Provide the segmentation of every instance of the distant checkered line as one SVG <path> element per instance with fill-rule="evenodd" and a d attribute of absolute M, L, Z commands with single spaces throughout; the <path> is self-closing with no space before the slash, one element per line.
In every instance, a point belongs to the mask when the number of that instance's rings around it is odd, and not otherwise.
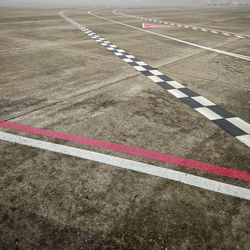
<path fill-rule="evenodd" d="M 150 66 L 144 62 L 136 58 L 125 51 L 119 48 L 115 45 L 90 30 L 64 15 L 61 11 L 60 16 L 66 20 L 103 46 L 117 56 L 130 65 L 135 69 L 141 73 L 171 94 L 207 118 L 249 147 L 250 147 L 250 124 L 223 109 L 214 103 L 194 92 L 160 72 L 159 70 Z"/>
<path fill-rule="evenodd" d="M 213 33 L 214 34 L 224 35 L 224 36 L 241 38 L 241 39 L 245 38 L 246 39 L 250 39 L 250 36 L 248 35 L 244 35 L 230 32 L 213 29 L 200 27 L 192 25 L 188 25 L 176 23 L 169 21 L 163 21 L 155 19 L 149 18 L 140 17 L 132 15 L 123 14 L 122 12 L 118 11 L 113 11 L 114 14 L 119 15 L 125 16 L 131 18 L 143 20 L 161 24 L 165 24 L 182 28 L 187 28 L 200 31 Z"/>

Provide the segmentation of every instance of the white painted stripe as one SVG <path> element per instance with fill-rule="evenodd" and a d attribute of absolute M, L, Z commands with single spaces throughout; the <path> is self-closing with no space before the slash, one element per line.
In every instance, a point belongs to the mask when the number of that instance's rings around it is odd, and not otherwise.
<path fill-rule="evenodd" d="M 6 141 L 23 145 L 41 149 L 72 156 L 102 163 L 115 166 L 121 168 L 143 173 L 187 184 L 192 186 L 197 187 L 211 191 L 244 199 L 250 200 L 250 190 L 245 188 L 224 183 L 189 174 L 169 169 L 130 160 L 121 158 L 86 150 L 76 148 L 34 139 L 29 138 L 11 134 L 3 132 L 0 132 L 0 139 Z"/>
<path fill-rule="evenodd" d="M 202 49 L 225 55 L 250 61 L 250 57 L 239 54 L 234 53 L 221 50 L 215 49 L 197 44 L 189 42 L 169 36 L 158 33 L 148 30 L 140 28 L 133 26 L 107 18 L 94 14 L 90 11 L 88 11 L 88 14 L 92 15 L 101 19 L 106 20 L 110 22 L 118 24 L 132 28 L 138 30 L 145 32 L 162 37 L 169 39 L 185 44 L 196 47 Z"/>
<path fill-rule="evenodd" d="M 249 124 L 241 119 L 237 117 L 232 117 L 234 118 L 227 118 L 226 120 L 233 124 L 237 127 L 249 134 L 250 134 L 250 124 Z"/>
<path fill-rule="evenodd" d="M 210 120 L 213 120 L 222 119 L 222 117 L 211 110 L 205 107 L 200 107 L 202 108 L 195 108 L 196 112 L 197 111 Z"/>
<path fill-rule="evenodd" d="M 204 106 L 214 106 L 215 104 L 207 99 L 201 96 L 196 96 L 198 97 L 193 97 L 191 98 L 198 102 Z"/>

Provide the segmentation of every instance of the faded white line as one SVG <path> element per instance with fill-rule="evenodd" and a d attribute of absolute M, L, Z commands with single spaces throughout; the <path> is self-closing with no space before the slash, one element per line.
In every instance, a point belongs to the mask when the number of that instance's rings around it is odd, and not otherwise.
<path fill-rule="evenodd" d="M 0 139 L 6 141 L 23 145 L 41 149 L 72 156 L 102 163 L 114 166 L 125 169 L 132 170 L 138 172 L 147 174 L 183 183 L 196 187 L 219 193 L 236 197 L 248 200 L 250 200 L 250 190 L 248 189 L 232 185 L 192 175 L 169 169 L 130 160 L 90 151 L 67 146 L 29 138 L 21 136 L 11 134 L 3 132 L 0 132 Z"/>
<path fill-rule="evenodd" d="M 200 45 L 182 40 L 169 36 L 161 34 L 151 31 L 143 29 L 133 26 L 107 18 L 105 18 L 101 16 L 95 14 L 90 11 L 88 11 L 88 14 L 92 15 L 101 19 L 114 23 L 129 27 L 135 29 L 152 34 L 169 39 L 185 44 L 192 46 L 209 51 L 215 52 L 221 54 L 245 60 L 250 61 L 250 57 L 234 53 L 221 50 L 215 49 L 208 47 Z"/>

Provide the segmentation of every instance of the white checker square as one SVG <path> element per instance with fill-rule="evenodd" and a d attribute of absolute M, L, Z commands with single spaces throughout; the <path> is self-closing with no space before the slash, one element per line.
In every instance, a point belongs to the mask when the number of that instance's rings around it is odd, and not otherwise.
<path fill-rule="evenodd" d="M 227 118 L 226 120 L 233 124 L 245 132 L 249 134 L 250 134 L 250 124 L 237 117 L 232 117 L 234 118 Z"/>
<path fill-rule="evenodd" d="M 110 47 L 116 48 L 118 46 L 114 45 L 110 45 Z"/>
<path fill-rule="evenodd" d="M 213 120 L 222 119 L 222 117 L 211 110 L 205 107 L 200 107 L 202 108 L 195 108 L 196 112 L 197 111 L 204 116 L 210 120 Z"/>
<path fill-rule="evenodd" d="M 159 72 L 161 71 L 155 70 L 150 70 L 151 73 L 155 75 L 163 75 L 163 73 Z"/>
<path fill-rule="evenodd" d="M 180 91 L 176 89 L 170 89 L 172 90 L 167 90 L 167 91 L 176 97 L 179 98 L 187 97 L 187 95 Z"/>
<path fill-rule="evenodd" d="M 148 76 L 148 78 L 149 78 L 153 81 L 157 83 L 158 82 L 165 82 L 163 80 L 156 76 Z"/>
<path fill-rule="evenodd" d="M 143 66 L 147 65 L 147 64 L 141 61 L 139 61 L 135 63 L 139 64 L 137 65 Z"/>
<path fill-rule="evenodd" d="M 145 67 L 139 66 L 133 66 L 136 70 L 141 71 L 146 71 L 148 69 L 143 68 Z"/>
<path fill-rule="evenodd" d="M 113 53 L 118 56 L 122 56 L 124 54 L 120 53 Z"/>
<path fill-rule="evenodd" d="M 193 99 L 198 102 L 204 106 L 214 106 L 215 104 L 207 99 L 201 96 L 197 96 L 195 97 L 190 97 Z"/>
<path fill-rule="evenodd" d="M 126 62 L 129 63 L 130 62 L 134 62 L 130 59 L 122 59 Z"/>
<path fill-rule="evenodd" d="M 128 58 L 136 58 L 134 56 L 130 55 L 124 55 Z"/>
<path fill-rule="evenodd" d="M 177 89 L 180 88 L 185 88 L 183 85 L 175 81 L 167 81 L 168 84 Z"/>
<path fill-rule="evenodd" d="M 117 49 L 118 52 L 120 52 L 124 53 L 125 51 L 121 49 Z"/>
<path fill-rule="evenodd" d="M 250 135 L 243 135 L 235 137 L 238 139 L 249 147 L 250 147 Z"/>
<path fill-rule="evenodd" d="M 116 50 L 114 48 L 108 47 L 106 48 L 111 51 Z"/>

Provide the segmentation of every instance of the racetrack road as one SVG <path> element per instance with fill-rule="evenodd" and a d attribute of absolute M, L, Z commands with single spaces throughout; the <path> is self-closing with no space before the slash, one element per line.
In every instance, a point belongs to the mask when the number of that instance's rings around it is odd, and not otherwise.
<path fill-rule="evenodd" d="M 249 61 L 217 52 L 216 50 L 250 57 L 250 40 L 177 27 L 146 29 L 162 35 L 140 31 L 143 21 L 113 14 L 114 8 L 92 9 L 82 7 L 66 10 L 51 8 L 36 9 L 28 8 L 0 8 L 0 155 L 0 249 L 248 249 L 250 228 L 250 169 L 250 150 L 248 146 L 250 115 L 249 111 L 250 83 Z M 249 34 L 248 15 L 249 9 L 230 9 L 129 8 L 120 11 L 128 14 L 223 30 L 236 33 Z M 181 43 L 166 36 L 211 48 L 213 51 Z M 236 126 L 227 130 L 228 122 Z M 222 123 L 218 115 L 227 121 Z"/>

